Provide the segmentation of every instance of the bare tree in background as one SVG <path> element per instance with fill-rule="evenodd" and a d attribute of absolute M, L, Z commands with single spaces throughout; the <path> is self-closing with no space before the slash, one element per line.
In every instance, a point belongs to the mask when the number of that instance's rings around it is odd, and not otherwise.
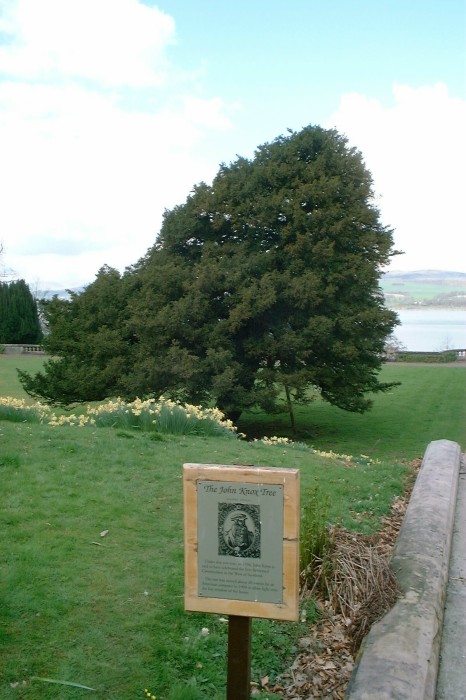
<path fill-rule="evenodd" d="M 3 258 L 5 251 L 3 243 L 0 242 L 0 279 L 11 277 L 14 275 L 14 271 L 10 268 L 6 268 L 3 262 Z"/>
<path fill-rule="evenodd" d="M 407 348 L 393 333 L 385 340 L 385 348 L 384 348 L 386 360 L 389 361 L 396 361 L 399 353 L 407 350 Z"/>

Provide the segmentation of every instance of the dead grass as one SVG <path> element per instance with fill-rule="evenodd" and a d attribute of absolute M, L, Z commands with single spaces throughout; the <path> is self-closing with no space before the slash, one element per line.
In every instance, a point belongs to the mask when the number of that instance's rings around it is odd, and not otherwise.
<path fill-rule="evenodd" d="M 390 561 L 394 542 L 407 506 L 407 495 L 395 500 L 392 506 L 391 515 L 385 519 L 383 530 L 373 535 L 355 534 L 341 527 L 334 528 L 330 538 L 331 548 L 323 559 L 314 559 L 303 578 L 302 597 L 317 596 L 323 602 L 329 605 L 334 614 L 339 615 L 347 621 L 348 633 L 352 640 L 352 652 L 356 654 L 362 640 L 374 622 L 381 618 L 394 604 L 399 593 L 397 581 L 390 567 Z"/>
<path fill-rule="evenodd" d="M 355 537 L 349 533 L 343 531 L 336 536 L 336 550 L 335 573 L 330 585 L 332 609 L 349 621 L 348 634 L 351 640 L 351 653 L 355 656 L 363 639 L 369 631 L 372 625 L 386 613 L 395 604 L 399 591 L 397 581 L 390 567 L 391 548 L 384 543 L 374 542 L 365 536 Z"/>

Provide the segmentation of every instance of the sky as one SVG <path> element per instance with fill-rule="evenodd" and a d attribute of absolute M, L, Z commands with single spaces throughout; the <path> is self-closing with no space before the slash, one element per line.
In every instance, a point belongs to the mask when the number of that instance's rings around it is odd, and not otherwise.
<path fill-rule="evenodd" d="M 212 181 L 221 163 L 228 163 L 240 156 L 251 158 L 257 146 L 313 123 L 340 131 L 361 152 L 374 180 L 375 199 L 383 224 L 394 229 L 394 247 L 404 253 L 393 258 L 389 270 L 433 269 L 466 272 L 465 200 L 466 126 L 466 0 L 156 0 L 0 0 L 0 218 L 1 272 L 4 279 L 25 279 L 32 289 L 48 291 L 90 284 L 103 264 L 122 270 L 138 261 L 156 241 L 164 211 L 184 202 L 195 184 Z"/>

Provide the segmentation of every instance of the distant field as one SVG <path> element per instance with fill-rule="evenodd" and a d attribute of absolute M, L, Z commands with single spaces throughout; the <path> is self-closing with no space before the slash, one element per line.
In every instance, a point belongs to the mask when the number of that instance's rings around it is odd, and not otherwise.
<path fill-rule="evenodd" d="M 399 278 L 383 277 L 381 285 L 385 294 L 401 294 L 412 299 L 414 301 L 426 301 L 435 299 L 441 295 L 450 294 L 466 294 L 466 280 L 461 278 L 443 279 L 439 280 Z"/>
<path fill-rule="evenodd" d="M 447 285 L 429 282 L 424 283 L 420 282 L 398 282 L 394 281 L 384 283 L 383 288 L 386 293 L 401 293 L 409 295 L 416 299 L 423 299 L 432 298 L 446 292 L 462 291 L 462 287 L 459 285 Z"/>

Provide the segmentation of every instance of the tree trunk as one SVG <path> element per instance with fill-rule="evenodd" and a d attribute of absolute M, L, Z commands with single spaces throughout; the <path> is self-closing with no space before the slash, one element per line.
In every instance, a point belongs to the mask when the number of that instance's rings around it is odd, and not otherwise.
<path fill-rule="evenodd" d="M 292 433 L 294 436 L 296 432 L 295 427 L 295 421 L 292 401 L 291 394 L 288 385 L 285 384 L 285 389 L 288 412 L 290 417 L 290 421 Z"/>

